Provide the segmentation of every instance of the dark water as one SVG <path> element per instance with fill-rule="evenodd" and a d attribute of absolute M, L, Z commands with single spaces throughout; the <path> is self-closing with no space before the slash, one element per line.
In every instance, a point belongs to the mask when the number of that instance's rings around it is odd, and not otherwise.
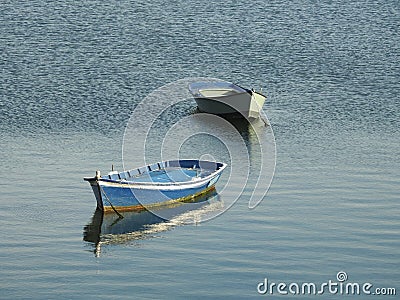
<path fill-rule="evenodd" d="M 400 146 L 399 102 L 400 74 L 399 2 L 395 1 L 340 2 L 336 1 L 222 1 L 215 3 L 204 1 L 186 1 L 174 2 L 157 0 L 144 3 L 124 1 L 57 2 L 31 1 L 3 1 L 0 7 L 0 139 L 1 143 L 0 224 L 2 231 L 0 246 L 0 298 L 9 299 L 148 299 L 229 298 L 246 299 L 259 296 L 256 285 L 267 277 L 272 282 L 324 282 L 335 279 L 338 271 L 346 271 L 350 282 L 371 282 L 375 287 L 400 288 L 400 208 L 399 204 Z M 112 164 L 121 166 L 121 149 L 124 129 L 135 106 L 151 91 L 167 83 L 183 78 L 196 76 L 217 77 L 267 91 L 268 99 L 264 107 L 274 130 L 277 148 L 277 165 L 274 180 L 266 198 L 255 210 L 248 210 L 246 195 L 218 218 L 196 225 L 180 225 L 179 221 L 150 226 L 133 236 L 104 236 L 100 257 L 95 257 L 96 243 L 82 240 L 95 212 L 95 200 L 88 185 L 81 179 L 97 170 L 108 170 Z M 174 118 L 192 113 L 196 104 L 189 102 L 175 111 Z M 345 296 L 326 293 L 320 297 L 339 299 Z M 201 213 L 183 216 L 201 219 Z"/>

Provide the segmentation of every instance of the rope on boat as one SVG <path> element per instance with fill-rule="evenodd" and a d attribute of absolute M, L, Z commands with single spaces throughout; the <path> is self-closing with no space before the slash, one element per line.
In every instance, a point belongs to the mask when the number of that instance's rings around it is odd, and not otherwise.
<path fill-rule="evenodd" d="M 121 219 L 124 218 L 123 215 L 118 212 L 113 205 L 107 195 L 103 189 L 100 184 L 97 183 L 99 187 L 104 195 L 107 201 L 110 205 L 111 207 L 114 211 Z"/>

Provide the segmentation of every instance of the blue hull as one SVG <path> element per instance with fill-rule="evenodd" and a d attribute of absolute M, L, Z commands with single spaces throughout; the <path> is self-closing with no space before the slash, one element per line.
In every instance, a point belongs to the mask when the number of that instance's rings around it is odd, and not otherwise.
<path fill-rule="evenodd" d="M 109 202 L 111 202 L 114 207 L 119 209 L 126 208 L 134 208 L 137 206 L 153 206 L 160 203 L 168 202 L 172 200 L 176 200 L 200 193 L 208 188 L 208 183 L 196 188 L 192 188 L 174 191 L 162 190 L 144 190 L 132 188 L 127 188 L 103 186 L 101 189 L 102 194 L 101 196 L 102 200 L 102 204 L 104 208 L 110 207 L 111 209 Z"/>
<path fill-rule="evenodd" d="M 105 212 L 116 210 L 120 212 L 124 211 L 139 210 L 156 206 L 167 205 L 177 201 L 188 201 L 213 189 L 221 174 L 226 165 L 221 163 L 191 160 L 181 160 L 179 161 L 168 161 L 155 164 L 121 173 L 115 172 L 113 174 L 100 177 L 98 173 L 95 178 L 85 178 L 91 185 L 97 201 L 97 207 Z"/>

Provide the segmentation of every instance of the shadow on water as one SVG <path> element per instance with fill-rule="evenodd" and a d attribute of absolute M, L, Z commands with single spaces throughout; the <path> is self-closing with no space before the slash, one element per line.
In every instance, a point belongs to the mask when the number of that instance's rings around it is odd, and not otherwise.
<path fill-rule="evenodd" d="M 189 202 L 178 202 L 172 205 L 165 206 L 153 212 L 147 210 L 127 212 L 122 212 L 123 218 L 119 218 L 119 216 L 112 212 L 104 214 L 102 210 L 96 210 L 93 215 L 91 222 L 84 227 L 83 234 L 83 240 L 89 243 L 93 248 L 92 250 L 96 257 L 99 257 L 103 246 L 108 245 L 129 244 L 138 241 L 155 237 L 157 233 L 167 231 L 179 225 L 192 224 L 200 223 L 202 216 L 210 212 L 223 208 L 223 203 L 220 196 L 215 190 L 211 190 L 210 192 L 196 198 Z M 154 214 L 159 212 L 159 215 Z"/>
<path fill-rule="evenodd" d="M 241 134 L 244 139 L 247 140 L 253 135 L 253 131 L 260 133 L 266 128 L 270 125 L 268 120 L 264 114 L 261 114 L 259 118 L 249 119 L 244 118 L 241 114 L 237 113 L 231 113 L 233 114 L 217 115 L 217 116 L 227 121 L 235 127 L 237 131 Z M 200 115 L 205 113 L 196 108 L 192 113 L 194 115 Z"/>

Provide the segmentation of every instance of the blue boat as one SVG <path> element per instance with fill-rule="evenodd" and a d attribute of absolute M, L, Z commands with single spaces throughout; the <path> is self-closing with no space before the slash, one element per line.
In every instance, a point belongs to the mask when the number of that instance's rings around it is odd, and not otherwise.
<path fill-rule="evenodd" d="M 215 185 L 227 165 L 224 163 L 200 160 L 169 160 L 122 172 L 115 171 L 111 172 L 104 176 L 100 176 L 100 171 L 96 171 L 96 177 L 83 178 L 90 183 L 97 201 L 97 208 L 105 212 L 115 211 L 118 215 L 118 212 L 140 210 L 170 204 L 179 201 L 187 201 L 215 189 Z"/>

